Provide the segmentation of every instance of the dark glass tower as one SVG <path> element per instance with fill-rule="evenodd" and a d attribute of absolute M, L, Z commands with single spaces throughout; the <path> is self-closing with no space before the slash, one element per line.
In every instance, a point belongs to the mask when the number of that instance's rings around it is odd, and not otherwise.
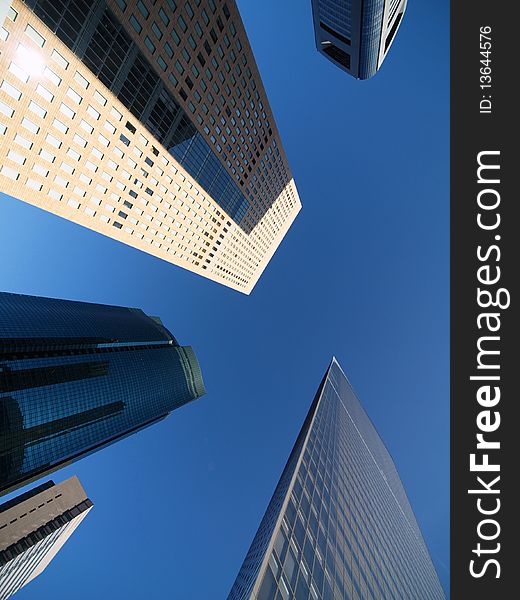
<path fill-rule="evenodd" d="M 339 599 L 400 600 L 441 600 L 445 597 L 419 528 L 392 459 L 369 418 L 361 406 L 339 364 L 333 359 L 316 395 L 273 496 L 227 600 L 335 600 Z"/>
<path fill-rule="evenodd" d="M 366 79 L 372 77 L 380 67 L 392 43 L 406 8 L 407 0 L 312 0 L 313 15 L 316 45 L 319 52 L 348 73 L 359 79 Z"/>
<path fill-rule="evenodd" d="M 173 410 L 201 396 L 205 392 L 199 365 L 191 347 L 181 347 L 159 319 L 148 316 L 138 309 L 0 293 L 0 494 L 11 491 L 165 417 Z"/>

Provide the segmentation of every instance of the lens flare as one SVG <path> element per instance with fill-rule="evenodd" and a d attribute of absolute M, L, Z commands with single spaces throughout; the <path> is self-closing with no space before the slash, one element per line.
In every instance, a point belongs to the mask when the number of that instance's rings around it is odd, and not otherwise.
<path fill-rule="evenodd" d="M 37 51 L 27 48 L 20 44 L 18 47 L 16 54 L 16 61 L 18 66 L 29 76 L 38 76 L 42 74 L 44 67 L 44 59 Z"/>

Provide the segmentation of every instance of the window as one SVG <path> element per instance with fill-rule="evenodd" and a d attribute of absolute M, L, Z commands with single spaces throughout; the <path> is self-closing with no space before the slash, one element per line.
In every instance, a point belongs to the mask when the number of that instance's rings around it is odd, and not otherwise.
<path fill-rule="evenodd" d="M 22 165 L 26 162 L 26 158 L 22 155 L 17 152 L 10 150 L 7 155 L 9 159 L 15 162 L 20 165 Z"/>
<path fill-rule="evenodd" d="M 60 140 L 59 140 L 50 134 L 47 134 L 46 138 L 45 138 L 48 143 L 54 147 L 58 149 L 60 148 L 62 144 L 61 144 Z"/>
<path fill-rule="evenodd" d="M 172 48 L 168 42 L 165 42 L 163 46 L 164 49 L 169 58 L 172 58 L 174 53 Z"/>
<path fill-rule="evenodd" d="M 64 123 L 57 119 L 54 119 L 52 125 L 61 132 L 61 133 L 66 134 L 68 130 L 68 128 Z"/>
<path fill-rule="evenodd" d="M 157 62 L 160 68 L 164 71 L 166 71 L 167 67 L 167 65 L 164 59 L 160 56 L 157 58 Z"/>
<path fill-rule="evenodd" d="M 74 80 L 84 89 L 88 89 L 89 84 L 88 80 L 84 77 L 77 71 L 76 72 L 74 76 Z"/>
<path fill-rule="evenodd" d="M 96 120 L 98 120 L 100 117 L 100 113 L 90 105 L 89 105 L 86 112 Z"/>
<path fill-rule="evenodd" d="M 145 38 L 145 44 L 150 52 L 153 54 L 155 53 L 156 49 L 156 48 L 154 44 L 151 39 L 147 36 Z"/>
<path fill-rule="evenodd" d="M 101 134 L 99 134 L 98 139 L 98 140 L 103 146 L 108 147 L 109 143 L 110 143 L 108 139 L 104 136 Z"/>
<path fill-rule="evenodd" d="M 25 27 L 25 32 L 39 47 L 43 47 L 46 41 L 44 37 L 38 32 L 29 24 Z"/>
<path fill-rule="evenodd" d="M 4 91 L 15 100 L 19 100 L 21 98 L 22 94 L 19 90 L 6 81 L 4 80 L 0 88 Z"/>
<path fill-rule="evenodd" d="M 192 35 L 191 34 L 188 38 L 188 42 L 192 49 L 195 50 L 197 46 L 197 45 Z"/>
<path fill-rule="evenodd" d="M 163 8 L 160 8 L 159 13 L 159 15 L 161 19 L 166 26 L 168 26 L 170 22 L 170 18 L 168 16 L 165 12 Z"/>
<path fill-rule="evenodd" d="M 170 34 L 173 40 L 177 46 L 180 44 L 180 40 L 181 41 L 179 36 L 175 30 L 173 28 Z"/>
<path fill-rule="evenodd" d="M 36 89 L 36 93 L 49 102 L 52 102 L 54 99 L 54 94 L 51 93 L 47 88 L 40 84 L 39 83 Z"/>
<path fill-rule="evenodd" d="M 79 161 L 81 157 L 80 153 L 79 153 L 75 150 L 71 148 L 69 148 L 66 154 L 73 159 L 77 161 Z"/>
<path fill-rule="evenodd" d="M 33 144 L 28 140 L 19 134 L 16 134 L 14 141 L 25 148 L 29 150 L 30 150 Z"/>
<path fill-rule="evenodd" d="M 46 67 L 43 74 L 49 80 L 56 86 L 59 86 L 62 80 L 61 79 L 57 74 L 50 69 L 50 68 Z"/>
<path fill-rule="evenodd" d="M 73 138 L 73 141 L 77 144 L 84 148 L 87 144 L 87 142 L 84 138 L 77 134 L 75 134 Z"/>
<path fill-rule="evenodd" d="M 43 187 L 40 183 L 30 178 L 28 179 L 27 180 L 27 186 L 37 191 L 41 191 L 42 187 Z"/>
<path fill-rule="evenodd" d="M 56 191 L 51 189 L 50 191 L 49 189 L 48 195 L 52 198 L 60 202 L 63 197 L 63 195 Z"/>
<path fill-rule="evenodd" d="M 59 110 L 64 114 L 71 119 L 73 119 L 76 113 L 70 107 L 63 103 L 62 103 Z"/>
<path fill-rule="evenodd" d="M 181 16 L 180 15 L 177 21 L 183 32 L 186 32 L 187 30 L 187 25 L 183 17 Z"/>
<path fill-rule="evenodd" d="M 161 40 L 163 36 L 163 34 L 161 30 L 157 24 L 155 23 L 157 22 L 153 22 L 152 26 L 152 30 L 159 41 L 160 40 Z"/>
<path fill-rule="evenodd" d="M 21 124 L 24 127 L 32 133 L 37 134 L 40 128 L 38 126 L 28 119 L 24 117 Z M 2 108 L 2 103 L 0 103 L 0 111 Z M 11 112 L 14 113 L 14 111 Z"/>
<path fill-rule="evenodd" d="M 26 72 L 17 65 L 15 63 L 11 62 L 11 63 L 8 70 L 19 79 L 23 82 L 27 83 L 29 76 Z"/>
<path fill-rule="evenodd" d="M 51 57 L 59 66 L 65 70 L 66 70 L 69 64 L 69 63 L 58 51 L 54 50 L 53 49 L 51 56 Z"/>
<path fill-rule="evenodd" d="M 4 175 L 14 180 L 17 180 L 19 176 L 19 173 L 15 170 L 5 165 L 1 167 L 0 172 Z"/>
<path fill-rule="evenodd" d="M 67 96 L 72 99 L 75 103 L 80 104 L 83 99 L 81 95 L 71 88 L 69 87 L 67 91 Z"/>
<path fill-rule="evenodd" d="M 141 0 L 139 0 L 137 3 L 137 7 L 145 19 L 147 19 L 149 15 L 149 11 L 148 10 Z"/>
<path fill-rule="evenodd" d="M 142 26 L 141 25 L 135 16 L 135 15 L 132 14 L 130 18 L 130 23 L 135 31 L 140 34 L 142 30 Z"/>
<path fill-rule="evenodd" d="M 94 93 L 94 98 L 100 105 L 105 106 L 107 103 L 107 99 L 100 93 L 96 90 Z"/>
<path fill-rule="evenodd" d="M 77 194 L 78 196 L 83 197 L 86 195 L 86 191 L 82 188 L 78 186 L 75 186 L 73 190 L 73 193 Z M 78 207 L 76 206 L 75 206 L 76 208 Z M 70 204 L 70 201 L 69 202 Z M 79 207 L 79 204 L 78 205 Z"/>

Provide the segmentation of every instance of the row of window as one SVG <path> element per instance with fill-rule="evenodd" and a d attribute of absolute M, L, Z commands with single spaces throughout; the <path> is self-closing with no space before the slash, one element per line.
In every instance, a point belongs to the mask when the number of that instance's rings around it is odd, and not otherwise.
<path fill-rule="evenodd" d="M 72 107 L 86 105 L 87 115 L 98 121 L 101 113 L 91 105 L 87 104 L 83 96 L 76 90 L 89 88 L 89 82 L 78 71 L 73 77 L 78 89 L 68 88 L 64 99 L 70 103 L 61 102 L 59 110 L 69 119 L 75 119 L 78 110 Z M 54 89 L 46 84 L 40 83 L 44 89 L 40 88 L 42 101 L 41 105 L 31 100 L 31 110 L 38 118 L 46 118 L 45 102 L 56 102 Z M 84 149 L 94 130 L 92 124 L 81 118 L 73 138 L 74 144 Z M 103 124 L 109 137 L 99 133 L 98 141 L 107 148 L 110 139 L 113 135 L 116 128 L 108 121 Z M 62 76 L 58 69 L 46 71 L 47 78 L 53 86 L 60 87 L 62 83 Z M 238 266 L 242 269 L 247 269 L 248 278 L 252 272 L 249 266 L 251 258 L 238 261 L 231 260 L 235 272 Z M 35 134 L 39 131 L 38 125 L 27 117 L 23 117 L 23 125 L 30 133 Z M 52 56 L 56 64 L 65 71 L 69 65 L 65 58 L 53 50 Z M 68 125 L 62 120 L 55 118 L 52 124 L 61 134 L 68 134 Z M 47 143 L 57 149 L 60 145 L 60 138 L 49 132 L 46 138 Z M 30 137 L 19 134 L 16 143 L 27 149 L 32 143 Z M 68 156 L 75 161 L 81 160 L 81 153 L 71 147 L 67 151 Z M 34 168 L 35 173 L 43 177 L 49 171 L 39 162 Z M 51 162 L 53 154 L 43 147 L 40 154 L 43 160 Z M 106 99 L 95 89 L 93 95 L 102 106 L 106 105 Z M 41 183 L 31 177 L 27 184 L 34 189 L 41 189 Z M 3 113 L 9 116 L 13 115 L 13 109 L 2 102 L 1 108 Z M 63 161 L 62 169 L 67 173 L 72 174 L 73 166 Z M 87 169 L 94 171 L 95 163 L 87 159 L 84 163 Z M 103 152 L 93 147 L 92 152 L 98 154 L 95 159 L 100 161 L 103 157 Z M 83 172 L 80 177 L 80 182 L 88 186 L 88 178 Z M 74 193 L 85 191 L 81 184 L 75 187 Z M 110 158 L 108 164 L 112 168 L 117 168 L 117 163 Z M 79 207 L 74 199 L 69 199 L 71 208 Z M 62 197 L 54 189 L 51 193 L 55 198 Z M 121 113 L 113 109 L 117 115 L 116 122 L 121 119 Z M 67 185 L 67 180 L 59 177 L 57 181 Z M 145 164 L 151 167 L 150 163 L 151 159 L 147 157 Z M 104 171 L 108 184 L 110 175 Z M 7 166 L 3 173 L 8 169 L 13 171 L 12 167 Z M 225 272 L 229 271 L 228 267 L 222 266 Z M 250 248 L 250 244 L 246 244 L 244 248 Z"/>
<path fill-rule="evenodd" d="M 183 65 L 179 59 L 175 62 L 175 69 L 178 75 L 184 75 L 187 69 L 191 69 L 191 74 L 196 78 L 202 74 L 199 68 L 194 63 L 190 64 L 191 57 L 188 52 L 187 47 L 182 49 L 183 58 L 186 62 Z M 233 156 L 232 160 L 237 163 L 240 173 L 234 172 L 238 182 L 242 176 L 246 179 L 251 171 L 250 159 L 253 166 L 256 162 L 256 158 L 249 151 L 249 159 L 242 154 L 242 159 L 245 164 L 246 170 L 240 164 L 240 160 L 237 156 Z M 208 98 L 210 106 L 214 103 L 215 99 L 209 89 L 203 77 L 200 81 L 202 94 Z M 235 89 L 232 91 L 226 84 L 228 96 L 236 91 L 240 98 L 241 92 L 233 75 L 231 72 L 231 81 Z M 218 64 L 214 56 L 213 58 L 213 66 L 221 80 L 222 84 L 225 81 L 223 71 Z M 215 112 L 218 116 L 220 113 L 220 105 L 223 109 L 226 105 L 226 101 L 222 95 L 219 105 L 214 106 Z M 196 49 L 196 42 L 191 34 L 187 37 L 188 45 L 193 49 Z M 204 67 L 206 60 L 203 54 L 199 51 L 197 58 L 201 67 Z M 193 89 L 193 82 L 190 76 L 186 75 L 185 80 L 188 88 Z M 212 51 L 212 47 L 206 40 L 204 44 L 208 57 Z M 219 39 L 213 29 L 209 32 L 214 44 Z M 258 114 L 254 108 L 254 101 L 251 97 L 249 89 L 247 87 L 247 94 L 251 101 L 251 105 L 258 119 Z M 202 37 L 202 28 L 195 21 L 195 30 L 200 37 Z M 223 159 L 227 163 L 227 167 L 235 171 L 235 168 L 224 154 Z M 222 149 L 213 136 L 211 140 L 216 146 L 217 152 L 221 153 Z M 170 78 L 176 87 L 178 84 L 178 78 L 174 75 L 170 74 Z M 230 56 L 233 62 L 237 59 L 234 49 L 230 49 Z M 217 48 L 221 60 L 225 55 L 220 44 Z M 195 89 L 194 94 L 197 102 L 201 102 L 201 95 Z M 247 59 L 245 54 L 241 54 L 241 60 L 243 65 L 247 65 Z M 217 95 L 220 91 L 216 82 L 214 80 L 212 85 Z M 224 63 L 225 70 L 229 73 L 232 69 L 226 60 Z M 187 95 L 181 87 L 179 92 L 184 100 L 187 100 Z M 219 25 L 219 17 L 217 17 L 217 28 L 223 30 L 224 26 L 221 20 Z M 226 33 L 223 38 L 226 45 L 229 49 L 230 43 Z M 205 74 L 211 82 L 214 73 L 205 71 Z M 237 37 L 236 41 L 238 50 L 242 51 L 242 45 Z M 260 105 L 263 109 L 259 94 L 255 90 L 255 94 Z M 251 120 L 251 126 L 254 130 L 254 136 L 259 134 Z M 225 5 L 224 10 L 226 18 L 229 18 L 229 11 Z M 266 190 L 269 195 L 276 193 L 276 189 Z M 202 105 L 203 111 L 208 114 L 208 106 Z M 191 112 L 194 112 L 195 107 L 190 103 L 189 107 Z M 251 70 L 247 66 L 247 75 L 251 78 Z M 253 139 L 249 134 L 246 126 L 246 136 L 249 136 L 251 143 Z M 232 96 L 231 101 L 236 107 L 236 99 Z M 267 127 L 269 127 L 269 135 L 273 134 L 267 120 Z M 237 69 L 239 74 L 241 73 L 240 65 L 236 64 Z M 205 19 L 205 24 L 209 25 L 209 19 Z M 232 28 L 233 35 L 235 35 L 236 29 Z M 261 150 L 265 149 L 262 141 L 261 146 Z M 176 36 L 176 40 L 179 44 L 179 36 Z M 253 80 L 252 84 L 254 89 L 256 85 Z M 245 79 L 242 85 L 246 88 Z M 244 127 L 247 123 L 242 119 Z M 265 111 L 262 118 L 266 119 Z M 277 187 L 279 189 L 282 187 L 279 183 Z M 232 114 L 227 107 L 228 114 Z M 232 151 L 228 145 L 228 152 Z M 244 101 L 242 107 L 246 108 Z M 166 50 L 171 46 L 167 45 Z M 245 142 L 244 137 L 241 143 Z M 256 150 L 256 143 L 253 149 Z M 200 121 L 201 126 L 204 121 Z M 259 155 L 258 150 L 255 154 Z M 267 142 L 267 138 L 263 141 Z M 247 142 L 246 144 L 246 152 L 247 150 Z M 216 124 L 213 121 L 212 125 Z M 147 8 L 147 15 L 149 13 Z"/>

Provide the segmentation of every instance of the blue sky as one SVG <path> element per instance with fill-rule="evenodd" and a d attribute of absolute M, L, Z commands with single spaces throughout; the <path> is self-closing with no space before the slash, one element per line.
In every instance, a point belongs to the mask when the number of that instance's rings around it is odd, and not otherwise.
<path fill-rule="evenodd" d="M 336 355 L 394 458 L 445 589 L 448 585 L 449 539 L 449 2 L 410 2 L 402 26 L 383 68 L 372 80 L 360 83 L 342 72 L 314 51 L 310 3 L 297 0 L 238 1 L 302 200 L 301 213 L 251 295 L 247 297 L 13 199 L 0 195 L 0 287 L 6 291 L 138 307 L 161 318 L 182 344 L 192 344 L 201 362 L 208 395 L 174 413 L 169 419 L 57 473 L 56 482 L 77 473 L 96 506 L 44 574 L 19 594 L 20 599 L 140 599 L 219 600 L 227 595 L 259 523 L 331 355 Z"/>

